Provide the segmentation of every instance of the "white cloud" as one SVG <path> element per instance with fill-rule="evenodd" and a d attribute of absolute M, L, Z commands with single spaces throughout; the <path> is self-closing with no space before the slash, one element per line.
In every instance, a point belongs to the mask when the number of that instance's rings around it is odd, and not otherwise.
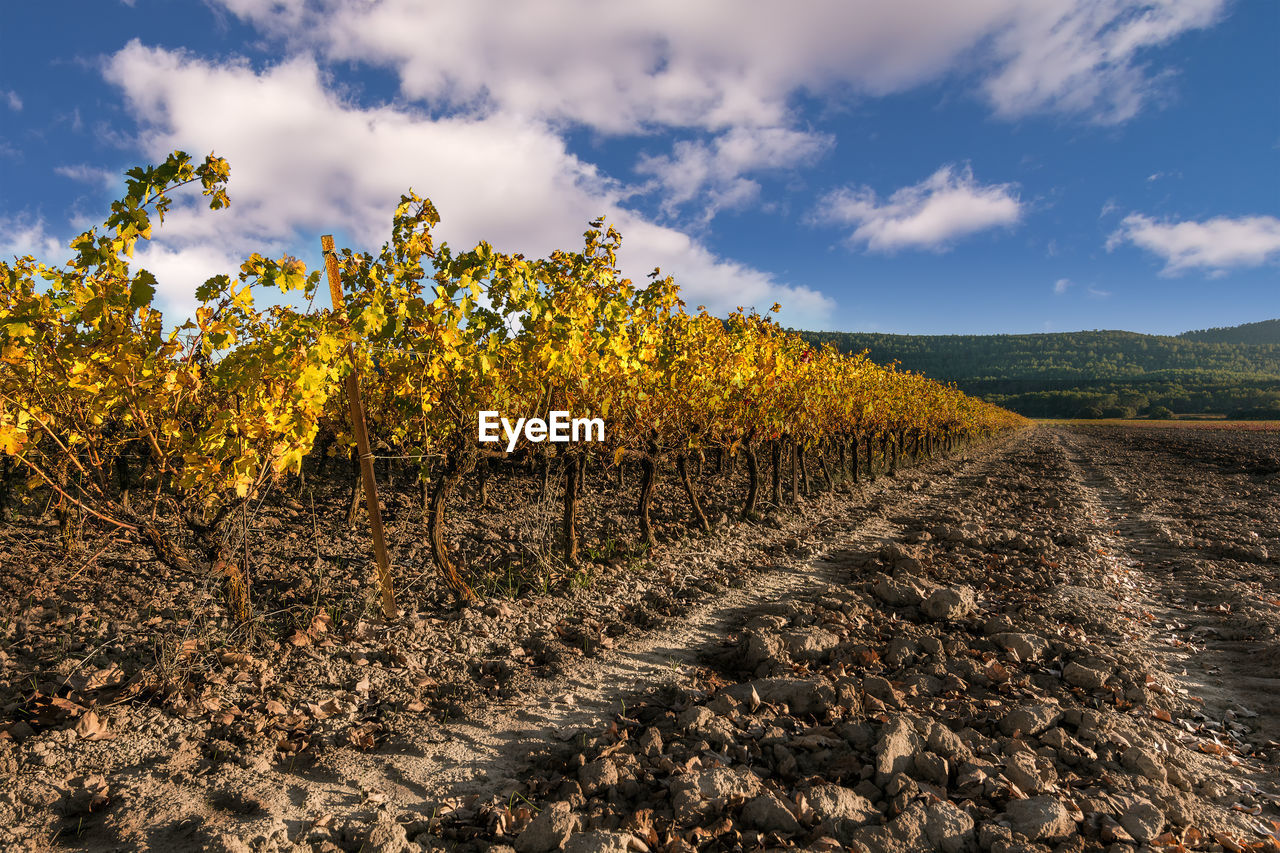
<path fill-rule="evenodd" d="M 1168 43 L 1187 31 L 1209 27 L 1220 17 L 1226 0 L 1052 0 L 1019 4 L 1012 24 L 994 35 L 993 50 L 997 65 L 982 86 L 999 115 L 1016 116 L 1043 110 L 1085 115 L 1104 123 L 1122 122 L 1134 116 L 1147 102 L 1161 93 L 1163 73 L 1152 74 L 1143 62 L 1144 52 Z"/>
<path fill-rule="evenodd" d="M 741 208 L 756 200 L 760 193 L 760 184 L 744 176 L 753 172 L 784 170 L 815 161 L 834 146 L 834 138 L 825 134 L 810 133 L 777 127 L 753 129 L 735 128 L 718 136 L 710 143 L 689 140 L 676 142 L 672 155 L 643 157 L 637 166 L 637 173 L 655 176 L 655 189 L 663 190 L 663 209 L 669 213 L 705 193 L 707 197 L 704 218 L 708 219 L 718 211 Z"/>
<path fill-rule="evenodd" d="M 813 328 L 816 323 L 828 319 L 836 305 L 830 298 L 808 287 L 779 284 L 769 274 L 730 260 L 721 259 L 688 235 L 674 229 L 658 225 L 623 212 L 617 221 L 624 236 L 624 265 L 633 268 L 632 276 L 642 275 L 656 266 L 675 275 L 677 283 L 682 283 L 682 297 L 691 308 L 701 304 L 713 311 L 722 313 L 737 306 L 754 306 L 763 310 L 776 301 L 784 306 L 780 316 L 784 324 L 799 328 Z"/>
<path fill-rule="evenodd" d="M 228 252 L 285 250 L 323 230 L 343 231 L 366 249 L 383 241 L 392 203 L 408 185 L 435 199 L 444 216 L 441 235 L 458 245 L 484 239 L 532 255 L 575 244 L 586 221 L 604 212 L 624 229 L 626 268 L 643 255 L 662 257 L 694 301 L 722 310 L 746 292 L 781 295 L 828 311 L 830 300 L 716 256 L 683 233 L 645 221 L 623 205 L 636 188 L 624 187 L 567 149 L 566 128 L 577 124 L 605 134 L 640 135 L 671 128 L 692 129 L 696 136 L 637 166 L 668 216 L 695 206 L 705 222 L 718 212 L 761 202 L 761 172 L 804 165 L 831 149 L 831 138 L 804 131 L 796 103 L 811 97 L 841 99 L 889 95 L 948 78 L 959 79 L 1005 118 L 1052 110 L 1103 122 L 1126 120 L 1162 91 L 1167 72 L 1150 65 L 1149 50 L 1217 20 L 1226 0 L 971 0 L 960 4 L 943 0 L 820 0 L 787 6 L 763 0 L 634 0 L 630 3 L 554 0 L 525 5 L 483 0 L 454 5 L 402 0 L 216 0 L 281 45 L 279 55 L 295 57 L 263 70 L 130 45 L 110 59 L 107 76 L 123 89 L 143 130 L 140 141 L 149 157 L 162 157 L 173 146 L 200 153 L 213 149 L 233 162 L 232 210 L 219 214 L 176 208 L 156 249 L 175 252 L 214 241 Z M 1023 208 L 1008 185 L 978 186 L 969 173 L 946 170 L 879 203 L 869 190 L 845 190 L 826 199 L 870 249 L 938 248 L 975 231 L 1018 222 Z M 358 107 L 335 96 L 320 66 L 351 61 L 386 68 L 396 75 L 405 106 Z"/>
<path fill-rule="evenodd" d="M 21 111 L 24 105 L 23 101 L 17 92 L 11 90 L 7 90 L 2 93 L 9 108 L 14 111 Z"/>
<path fill-rule="evenodd" d="M 1110 291 L 1103 290 L 1093 285 L 1089 285 L 1087 288 L 1087 292 L 1091 297 L 1101 299 L 1109 298 L 1112 294 Z"/>
<path fill-rule="evenodd" d="M 970 0 L 960 3 L 943 0 L 818 0 L 785 5 L 767 0 L 705 0 L 693 5 L 675 0 L 643 0 L 603 4 L 582 0 L 558 0 L 521 4 L 476 0 L 463 4 L 438 4 L 412 0 L 325 0 L 219 0 L 229 10 L 271 34 L 315 48 L 332 60 L 357 60 L 392 68 L 399 74 L 403 95 L 441 107 L 505 111 L 581 123 L 606 132 L 633 132 L 651 124 L 710 128 L 787 126 L 792 94 L 852 91 L 875 96 L 899 92 L 953 73 L 976 78 L 978 89 L 1000 116 L 1016 116 L 1045 109 L 1083 115 L 1101 121 L 1121 121 L 1131 116 L 1160 89 L 1162 74 L 1145 67 L 1145 53 L 1189 30 L 1210 26 L 1219 16 L 1226 0 Z"/>
<path fill-rule="evenodd" d="M 1053 284 L 1053 292 L 1057 295 L 1061 295 L 1066 293 L 1068 289 L 1072 286 L 1072 282 L 1066 278 L 1060 278 Z"/>
<path fill-rule="evenodd" d="M 124 90 L 143 129 L 140 142 L 152 158 L 180 145 L 195 154 L 215 149 L 233 162 L 232 210 L 216 215 L 179 207 L 164 228 L 160 249 L 174 251 L 215 241 L 230 252 L 284 250 L 322 230 L 344 231 L 367 249 L 382 242 L 392 201 L 410 184 L 436 201 L 445 218 L 441 234 L 457 244 L 484 238 L 530 255 L 575 244 L 584 222 L 604 212 L 625 228 L 624 263 L 647 254 L 662 256 L 695 301 L 721 310 L 743 292 L 775 293 L 829 309 L 831 302 L 714 255 L 679 231 L 661 229 L 622 206 L 635 188 L 625 188 L 567 149 L 566 126 L 581 125 L 606 134 L 638 135 L 671 128 L 691 129 L 698 135 L 638 164 L 668 216 L 696 206 L 703 219 L 761 201 L 761 172 L 804 165 L 831 149 L 831 138 L 801 130 L 798 99 L 880 97 L 949 78 L 959 79 L 1005 118 L 1050 109 L 1108 122 L 1126 119 L 1160 91 L 1164 71 L 1146 67 L 1148 50 L 1216 20 L 1226 0 L 1006 0 L 899 0 L 824 0 L 788 5 L 762 0 L 634 0 L 628 3 L 552 0 L 529 5 L 481 0 L 456 5 L 399 0 L 217 0 L 228 10 L 282 43 L 280 55 L 295 57 L 261 71 L 131 44 L 110 59 L 108 76 Z M 974 231 L 1017 222 L 1022 207 L 1007 186 L 979 187 L 968 174 L 944 173 L 939 185 L 902 189 L 883 204 L 846 190 L 844 213 L 870 248 L 938 247 Z M 389 69 L 397 76 L 404 107 L 359 108 L 334 96 L 320 66 L 351 61 Z"/>
<path fill-rule="evenodd" d="M 49 233 L 46 223 L 41 219 L 22 216 L 0 216 L 0 260 L 8 261 L 15 257 L 32 255 L 39 261 L 52 265 L 59 265 L 70 256 L 71 252 L 64 241 Z"/>
<path fill-rule="evenodd" d="M 259 72 L 242 63 L 218 64 L 133 43 L 112 57 L 105 73 L 123 92 L 143 131 L 140 141 L 148 156 L 158 159 L 176 147 L 198 155 L 213 150 L 231 162 L 230 209 L 214 214 L 195 205 L 175 206 L 142 261 L 169 263 L 176 278 L 164 295 L 176 302 L 211 274 L 236 270 L 232 260 L 253 251 L 280 253 L 314 242 L 318 233 L 343 232 L 359 249 L 374 250 L 388 237 L 391 212 L 401 193 L 412 187 L 435 202 L 443 217 L 438 236 L 461 248 L 485 239 L 500 249 L 540 257 L 555 249 L 578 248 L 585 223 L 604 212 L 625 235 L 619 263 L 638 281 L 656 264 L 676 276 L 688 300 L 721 311 L 739 304 L 767 305 L 776 299 L 790 306 L 797 325 L 829 313 L 832 301 L 809 289 L 784 286 L 765 273 L 719 258 L 685 234 L 646 221 L 620 204 L 625 189 L 567 151 L 563 139 L 547 123 L 506 111 L 439 118 L 387 106 L 361 109 L 333 95 L 316 63 L 304 55 Z"/>
<path fill-rule="evenodd" d="M 959 170 L 952 166 L 944 166 L 919 184 L 897 190 L 882 202 L 870 187 L 837 189 L 823 198 L 816 216 L 817 220 L 856 226 L 849 239 L 851 243 L 865 245 L 869 250 L 890 252 L 906 248 L 942 250 L 958 239 L 989 228 L 1013 226 L 1022 215 L 1022 206 L 1011 184 L 978 185 L 969 168 Z"/>
<path fill-rule="evenodd" d="M 1256 267 L 1280 257 L 1280 218 L 1273 216 L 1217 217 L 1204 221 L 1161 222 L 1137 213 L 1125 217 L 1107 242 L 1108 251 L 1124 243 L 1131 243 L 1160 257 L 1165 261 L 1164 273 L 1171 276 L 1197 267 L 1218 274 L 1235 267 Z"/>
<path fill-rule="evenodd" d="M 193 316 L 198 304 L 195 298 L 195 290 L 213 275 L 224 274 L 234 277 L 248 253 L 237 253 L 224 247 L 205 244 L 185 244 L 171 246 L 159 240 L 142 243 L 134 254 L 133 269 L 145 268 L 155 275 L 159 286 L 158 296 L 166 315 L 176 321 Z M 284 254 L 283 249 L 278 248 L 274 255 Z"/>
<path fill-rule="evenodd" d="M 86 164 L 78 164 L 76 165 L 66 165 L 55 167 L 54 172 L 59 175 L 80 182 L 98 185 L 104 187 L 109 187 L 120 177 L 110 170 L 90 166 Z"/>

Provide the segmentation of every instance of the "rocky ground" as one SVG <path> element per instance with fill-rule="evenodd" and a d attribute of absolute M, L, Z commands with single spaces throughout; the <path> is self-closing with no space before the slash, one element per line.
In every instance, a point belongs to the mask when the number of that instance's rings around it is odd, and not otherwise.
<path fill-rule="evenodd" d="M 186 612 L 212 594 L 196 585 L 152 606 L 118 563 L 67 565 L 47 585 L 10 561 L 0 637 L 6 728 L 0 736 L 0 841 L 7 849 L 164 850 L 553 850 L 814 849 L 983 851 L 1109 849 L 1280 850 L 1280 581 L 1280 433 L 1041 428 L 876 482 L 821 496 L 756 523 L 721 523 L 711 534 L 667 543 L 649 561 L 606 560 L 589 575 L 549 592 L 455 610 L 424 596 L 391 628 L 366 617 L 354 594 L 347 610 L 297 609 L 296 629 L 275 641 L 230 645 Z M 317 544 L 310 594 L 332 596 L 334 546 Z M 45 532 L 8 530 L 1 544 L 24 557 Z M 304 511 L 284 507 L 278 538 L 297 537 Z"/>

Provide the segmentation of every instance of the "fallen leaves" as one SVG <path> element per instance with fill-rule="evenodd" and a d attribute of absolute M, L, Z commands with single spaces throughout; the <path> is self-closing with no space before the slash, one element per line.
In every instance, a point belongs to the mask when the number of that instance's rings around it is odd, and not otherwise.
<path fill-rule="evenodd" d="M 348 730 L 346 740 L 353 748 L 364 751 L 374 750 L 386 738 L 385 727 L 379 722 L 367 722 L 354 726 Z"/>
<path fill-rule="evenodd" d="M 111 800 L 109 786 L 103 776 L 88 775 L 70 779 L 64 792 L 61 807 L 62 813 L 68 817 L 80 817 L 100 811 L 108 806 Z"/>
<path fill-rule="evenodd" d="M 304 704 L 306 711 L 317 720 L 321 720 L 339 713 L 343 710 L 343 706 L 336 697 L 331 697 L 319 703 L 309 702 Z"/>
<path fill-rule="evenodd" d="M 107 723 L 95 712 L 91 710 L 85 712 L 79 719 L 74 730 L 80 738 L 91 741 L 107 740 L 113 737 L 109 730 Z"/>
<path fill-rule="evenodd" d="M 71 720 L 79 718 L 89 710 L 88 706 L 63 696 L 51 696 L 37 691 L 30 698 L 13 709 L 16 720 L 8 729 L 11 735 L 16 739 L 17 732 L 13 731 L 16 726 L 23 726 L 32 731 L 61 727 Z"/>
<path fill-rule="evenodd" d="M 90 670 L 80 675 L 71 678 L 68 682 L 76 692 L 82 693 L 100 690 L 122 684 L 125 680 L 125 674 L 122 668 L 116 663 L 111 663 L 106 666 Z"/>
<path fill-rule="evenodd" d="M 997 660 L 993 659 L 985 664 L 984 671 L 986 677 L 995 683 L 1001 683 L 1009 681 L 1011 676 L 1008 670 Z"/>
<path fill-rule="evenodd" d="M 310 737 L 304 732 L 296 732 L 288 736 L 279 739 L 276 744 L 276 750 L 286 758 L 295 756 L 299 753 L 303 752 L 310 744 Z"/>

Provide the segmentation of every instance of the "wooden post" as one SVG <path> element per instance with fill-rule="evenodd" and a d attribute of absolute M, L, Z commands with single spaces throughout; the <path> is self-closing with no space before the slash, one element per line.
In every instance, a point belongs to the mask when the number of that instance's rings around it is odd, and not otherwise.
<path fill-rule="evenodd" d="M 383 616 L 390 621 L 398 617 L 390 566 L 374 475 L 373 459 L 366 426 L 353 347 L 349 342 L 347 352 L 353 368 L 346 378 L 346 387 L 350 409 L 350 414 L 358 450 L 367 511 L 369 517 L 380 590 Z M 321 241 L 330 288 L 333 310 L 345 316 L 345 307 L 333 235 L 323 235 Z"/>

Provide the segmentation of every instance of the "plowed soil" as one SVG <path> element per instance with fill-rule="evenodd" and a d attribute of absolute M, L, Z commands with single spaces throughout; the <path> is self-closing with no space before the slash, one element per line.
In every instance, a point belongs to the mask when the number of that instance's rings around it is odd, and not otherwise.
<path fill-rule="evenodd" d="M 714 531 L 685 537 L 678 495 L 669 487 L 658 515 L 662 544 L 655 554 L 632 558 L 603 533 L 592 546 L 609 552 L 577 576 L 548 578 L 545 592 L 516 584 L 472 607 L 451 606 L 425 575 L 405 587 L 403 618 L 389 626 L 375 619 L 359 574 L 366 562 L 359 532 L 320 522 L 342 503 L 337 486 L 313 504 L 295 494 L 254 519 L 266 563 L 254 594 L 264 613 L 252 635 L 228 626 L 213 582 L 167 577 L 140 551 L 88 535 L 75 556 L 59 553 L 54 529 L 31 513 L 0 530 L 0 702 L 0 846 L 7 850 L 320 851 L 775 849 L 997 851 L 1280 849 L 1280 432 L 1040 427 L 869 483 L 841 485 L 748 522 L 730 522 L 742 483 L 727 476 L 707 489 Z M 460 512 L 451 534 L 466 550 L 510 553 L 546 508 L 500 483 L 493 511 Z M 422 562 L 409 496 L 387 497 L 398 566 Z M 601 477 L 585 507 L 599 529 L 630 536 L 622 504 Z"/>

